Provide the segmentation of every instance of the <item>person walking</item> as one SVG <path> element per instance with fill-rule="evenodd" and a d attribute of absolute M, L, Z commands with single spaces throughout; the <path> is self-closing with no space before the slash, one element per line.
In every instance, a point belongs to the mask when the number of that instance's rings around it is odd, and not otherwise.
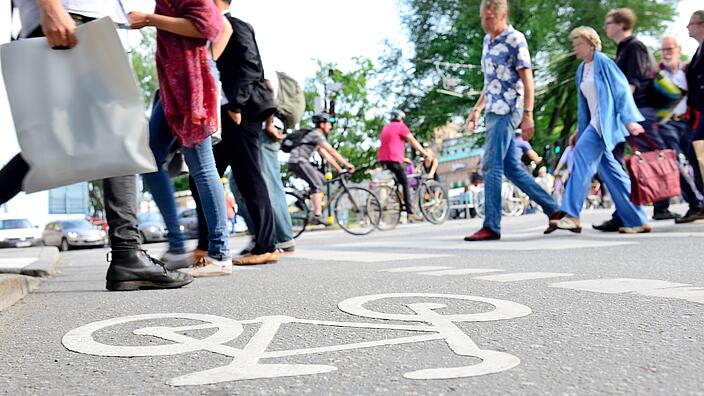
<path fill-rule="evenodd" d="M 275 234 L 275 247 L 280 254 L 288 254 L 296 251 L 291 219 L 288 209 L 278 156 L 284 136 L 283 131 L 284 126 L 281 120 L 273 116 L 271 122 L 267 122 L 260 140 L 260 161 L 262 172 L 270 198 L 273 211 Z M 239 211 L 249 230 L 255 230 L 253 219 L 246 205 L 242 205 Z M 233 176 L 231 175 L 229 181 L 232 190 L 240 201 L 245 201 Z M 250 254 L 256 243 L 256 236 L 249 245 L 245 248 L 241 254 Z"/>
<path fill-rule="evenodd" d="M 601 41 L 595 30 L 589 27 L 578 27 L 572 31 L 570 35 L 576 57 L 582 61 L 578 69 L 576 78 L 578 90 L 578 138 L 574 151 L 574 161 L 570 181 L 567 185 L 561 208 L 567 214 L 562 219 L 551 221 L 551 226 L 545 233 L 549 233 L 558 228 L 578 233 L 582 230 L 579 217 L 593 177 L 597 170 L 610 192 L 618 213 L 624 224 L 619 231 L 623 233 L 639 233 L 650 232 L 652 228 L 642 207 L 634 205 L 630 200 L 631 184 L 630 179 L 613 153 L 613 149 L 630 135 L 637 135 L 644 132 L 644 128 L 639 124 L 644 118 L 639 112 L 630 91 L 628 81 L 615 63 L 601 53 Z"/>
<path fill-rule="evenodd" d="M 529 140 L 532 136 L 534 128 L 533 113 L 534 97 L 534 85 L 529 51 L 524 35 L 508 24 L 509 5 L 506 0 L 482 0 L 480 7 L 481 24 L 485 32 L 482 55 L 482 69 L 484 73 L 484 88 L 467 121 L 466 128 L 470 133 L 476 129 L 479 113 L 485 108 L 486 136 L 486 146 L 482 167 L 484 178 L 485 200 L 485 214 L 483 227 L 475 233 L 464 237 L 466 241 L 500 240 L 501 207 L 502 203 L 501 189 L 504 175 L 541 207 L 550 219 L 559 219 L 562 215 L 552 197 L 536 183 L 534 179 L 515 157 L 514 131 L 520 126 L 525 140 Z"/>
<path fill-rule="evenodd" d="M 385 126 L 381 132 L 380 141 L 381 144 L 378 150 L 377 156 L 380 163 L 383 168 L 388 170 L 392 173 L 396 183 L 402 187 L 404 204 L 404 208 L 410 221 L 420 221 L 424 218 L 418 214 L 414 213 L 413 208 L 411 191 L 405 163 L 405 143 L 407 142 L 425 158 L 432 158 L 432 154 L 427 150 L 417 141 L 404 122 L 405 114 L 402 110 L 393 110 L 390 115 L 390 123 Z"/>
<path fill-rule="evenodd" d="M 231 5 L 231 0 L 213 0 L 216 7 L 223 13 L 233 29 L 233 34 L 217 62 L 223 92 L 225 97 L 221 111 L 223 115 L 222 124 L 222 142 L 214 148 L 218 174 L 222 177 L 229 165 L 242 195 L 239 205 L 247 207 L 253 221 L 254 245 L 251 250 L 241 257 L 231 260 L 234 265 L 253 265 L 277 262 L 279 258 L 275 245 L 275 232 L 272 206 L 261 166 L 260 155 L 260 141 L 262 133 L 262 122 L 276 111 L 272 96 L 265 86 L 264 71 L 254 31 L 251 25 L 231 15 L 228 11 Z M 207 208 L 198 209 L 199 222 L 208 217 Z"/>
<path fill-rule="evenodd" d="M 688 87 L 688 102 L 690 117 L 694 131 L 690 141 L 700 141 L 704 140 L 704 120 L 701 118 L 704 113 L 704 10 L 697 10 L 692 15 L 687 26 L 690 37 L 695 39 L 700 44 L 687 69 L 686 75 Z M 704 192 L 703 177 L 701 169 L 698 165 L 697 161 L 691 161 L 694 172 L 695 183 L 699 191 Z M 691 216 L 685 216 L 686 219 L 697 220 L 704 219 L 704 213 L 699 212 Z M 704 161 L 704 153 L 700 153 L 690 156 L 694 159 L 698 160 L 699 164 Z"/>
<path fill-rule="evenodd" d="M 684 155 L 691 164 L 697 164 L 696 158 L 691 147 L 691 127 L 686 120 L 687 106 L 687 97 L 684 97 L 666 116 L 666 120 L 659 124 L 659 132 L 667 148 L 674 150 L 678 156 Z M 685 91 L 687 90 L 686 65 L 681 59 L 682 47 L 680 40 L 675 36 L 668 35 L 661 39 L 660 47 L 662 58 L 659 68 L 676 86 Z M 678 161 L 682 196 L 689 205 L 688 210 L 684 216 L 675 219 L 676 224 L 690 223 L 700 218 L 704 218 L 704 197 L 702 193 L 697 187 L 694 179 L 686 170 L 681 161 Z"/>
<path fill-rule="evenodd" d="M 628 8 L 619 8 L 608 11 L 604 25 L 605 34 L 617 45 L 617 54 L 615 62 L 627 78 L 636 106 L 645 119 L 640 123 L 645 131 L 644 135 L 635 138 L 638 149 L 642 152 L 653 151 L 653 145 L 659 149 L 667 148 L 657 129 L 658 117 L 656 109 L 650 104 L 647 88 L 652 80 L 652 73 L 653 67 L 647 47 L 632 34 L 637 20 L 635 12 Z M 612 218 L 601 224 L 595 224 L 592 228 L 605 232 L 617 232 L 624 225 L 618 210 L 612 214 Z M 669 199 L 654 203 L 653 220 L 660 220 L 674 219 L 680 216 L 669 211 Z M 624 163 L 625 143 L 619 143 L 614 150 L 615 157 L 619 162 Z"/>
<path fill-rule="evenodd" d="M 166 269 L 162 263 L 148 255 L 141 247 L 142 240 L 138 228 L 136 175 L 103 179 L 104 200 L 108 225 L 111 251 L 108 256 L 110 263 L 106 276 L 106 289 L 113 291 L 125 291 L 143 289 L 158 289 L 179 288 L 192 282 L 193 278 L 188 275 Z M 90 21 L 103 16 L 109 16 L 117 23 L 127 23 L 127 18 L 118 0 L 108 0 L 101 2 L 91 2 L 68 0 L 16 0 L 14 4 L 18 7 L 23 24 L 23 37 L 40 37 L 46 34 L 47 43 L 50 48 L 72 48 L 78 45 L 76 34 L 76 25 Z M 0 172 L 0 204 L 7 202 L 21 191 L 23 180 L 31 168 L 19 153 Z M 44 109 L 38 108 L 37 111 L 52 111 L 52 109 Z"/>
<path fill-rule="evenodd" d="M 217 85 L 210 69 L 207 48 L 208 42 L 216 43 L 224 30 L 223 18 L 211 0 L 184 0 L 176 3 L 166 0 L 157 0 L 154 15 L 135 12 L 129 13 L 131 29 L 140 29 L 150 26 L 157 28 L 157 45 L 156 62 L 160 90 L 153 107 L 150 122 L 150 145 L 158 164 L 163 164 L 172 145 L 178 141 L 191 176 L 195 180 L 199 195 L 196 202 L 205 208 L 209 242 L 207 255 L 202 260 L 194 261 L 191 267 L 180 270 L 197 277 L 229 275 L 232 271 L 224 190 L 215 165 L 211 135 L 218 130 Z M 174 187 L 166 170 L 162 167 L 159 171 L 143 175 L 167 225 L 169 232 L 170 252 L 175 256 L 190 257 L 185 248 L 185 238 L 180 228 L 174 195 Z"/>

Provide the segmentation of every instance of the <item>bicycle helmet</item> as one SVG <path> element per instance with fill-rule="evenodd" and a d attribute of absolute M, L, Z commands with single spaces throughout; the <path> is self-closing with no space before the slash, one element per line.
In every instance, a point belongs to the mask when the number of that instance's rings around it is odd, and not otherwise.
<path fill-rule="evenodd" d="M 330 116 L 327 112 L 322 112 L 322 113 L 315 114 L 312 118 L 313 123 L 316 125 L 321 124 L 319 123 L 330 122 L 331 120 Z"/>
<path fill-rule="evenodd" d="M 390 117 L 391 121 L 400 121 L 405 118 L 405 113 L 402 111 L 397 109 L 390 112 Z"/>

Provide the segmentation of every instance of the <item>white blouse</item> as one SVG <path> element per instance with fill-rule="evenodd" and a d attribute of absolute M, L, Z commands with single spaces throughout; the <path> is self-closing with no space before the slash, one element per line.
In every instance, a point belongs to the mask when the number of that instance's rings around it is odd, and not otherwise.
<path fill-rule="evenodd" d="M 601 133 L 598 98 L 594 76 L 594 64 L 593 61 L 584 64 L 582 79 L 580 86 L 582 92 L 586 99 L 591 117 L 590 123 L 601 136 Z"/>

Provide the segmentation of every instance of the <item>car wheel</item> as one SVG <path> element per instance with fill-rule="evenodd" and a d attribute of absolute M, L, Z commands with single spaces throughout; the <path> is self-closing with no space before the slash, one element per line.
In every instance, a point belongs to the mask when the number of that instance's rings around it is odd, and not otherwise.
<path fill-rule="evenodd" d="M 60 251 L 65 252 L 63 251 L 68 251 L 70 248 L 70 246 L 68 242 L 64 237 L 61 241 L 59 248 Z"/>

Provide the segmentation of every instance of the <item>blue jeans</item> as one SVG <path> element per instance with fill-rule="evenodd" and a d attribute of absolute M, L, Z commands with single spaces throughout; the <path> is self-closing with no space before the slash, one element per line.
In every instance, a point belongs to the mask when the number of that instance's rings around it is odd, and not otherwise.
<path fill-rule="evenodd" d="M 486 145 L 482 168 L 484 176 L 485 202 L 485 210 L 484 227 L 490 229 L 496 233 L 500 233 L 502 201 L 501 189 L 504 175 L 534 201 L 540 205 L 545 213 L 549 216 L 557 211 L 558 206 L 554 199 L 541 187 L 535 181 L 533 177 L 522 165 L 515 155 L 514 132 L 521 120 L 521 111 L 516 111 L 507 115 L 499 115 L 488 112 L 485 117 L 486 129 Z"/>
<path fill-rule="evenodd" d="M 195 179 L 201 202 L 205 209 L 209 243 L 208 250 L 209 256 L 219 260 L 230 259 L 226 206 L 223 187 L 216 169 L 212 149 L 211 139 L 207 138 L 202 142 L 191 148 L 181 148 L 185 161 L 189 168 L 191 176 Z M 174 186 L 167 171 L 163 169 L 143 176 L 164 219 L 168 230 L 169 251 L 173 253 L 185 253 L 184 235 L 180 228 L 177 209 L 174 195 Z M 171 146 L 177 141 L 167 123 L 160 100 L 156 99 L 149 125 L 150 131 L 150 146 L 159 165 L 163 164 Z"/>
<path fill-rule="evenodd" d="M 636 206 L 630 201 L 631 189 L 630 178 L 612 152 L 606 150 L 606 146 L 603 139 L 590 124 L 580 136 L 574 151 L 574 161 L 569 181 L 564 195 L 561 209 L 572 217 L 579 218 L 581 210 L 593 177 L 598 170 L 600 176 L 610 193 L 618 214 L 624 225 L 628 227 L 642 226 L 648 222 L 645 212 L 641 206 Z"/>
<path fill-rule="evenodd" d="M 280 163 L 278 158 L 278 154 L 280 150 L 280 142 L 275 141 L 265 133 L 262 133 L 260 141 L 260 160 L 262 175 L 265 181 L 271 202 L 275 228 L 275 238 L 276 248 L 286 248 L 296 246 L 293 237 L 291 220 L 288 210 L 281 173 Z M 235 195 L 237 202 L 241 203 L 238 208 L 240 214 L 245 221 L 249 230 L 254 230 L 254 224 L 242 196 L 232 175 L 231 174 L 229 180 L 231 189 Z"/>

